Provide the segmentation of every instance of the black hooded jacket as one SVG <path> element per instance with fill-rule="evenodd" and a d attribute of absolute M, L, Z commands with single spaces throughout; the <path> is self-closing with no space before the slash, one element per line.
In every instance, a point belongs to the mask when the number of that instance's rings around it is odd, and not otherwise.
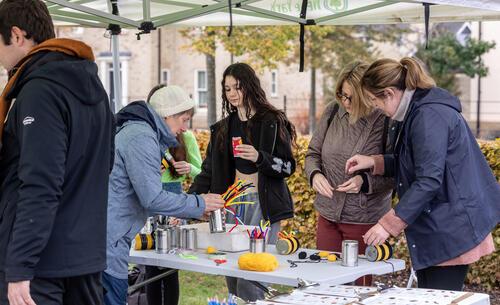
<path fill-rule="evenodd" d="M 12 282 L 31 279 L 35 277 L 60 278 L 92 273 L 104 270 L 106 261 L 106 219 L 109 175 L 113 162 L 114 122 L 106 93 L 97 75 L 97 66 L 91 61 L 66 55 L 62 53 L 45 51 L 33 56 L 9 93 L 7 98 L 15 100 L 6 122 L 0 159 L 0 281 Z"/>

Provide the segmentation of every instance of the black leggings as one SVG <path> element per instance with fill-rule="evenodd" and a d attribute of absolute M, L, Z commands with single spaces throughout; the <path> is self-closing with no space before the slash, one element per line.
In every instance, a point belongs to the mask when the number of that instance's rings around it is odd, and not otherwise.
<path fill-rule="evenodd" d="M 178 305 L 179 299 L 179 285 L 178 272 L 174 273 L 150 284 L 146 285 L 146 290 L 148 305 Z M 161 274 L 170 270 L 172 270 L 167 268 L 159 269 L 158 267 L 150 266 L 146 266 L 146 279 L 148 279 Z"/>
<path fill-rule="evenodd" d="M 468 265 L 457 265 L 453 266 L 436 266 L 430 267 L 416 271 L 417 275 L 418 283 L 418 288 L 424 288 L 446 290 L 462 291 L 465 278 L 467 274 L 468 270 Z"/>

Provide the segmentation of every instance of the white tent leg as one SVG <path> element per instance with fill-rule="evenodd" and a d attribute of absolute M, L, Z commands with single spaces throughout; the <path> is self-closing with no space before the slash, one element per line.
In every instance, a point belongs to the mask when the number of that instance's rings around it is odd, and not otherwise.
<path fill-rule="evenodd" d="M 113 78 L 114 98 L 115 112 L 117 112 L 123 107 L 122 100 L 122 92 L 120 66 L 119 42 L 119 35 L 112 35 L 112 47 L 113 69 Z"/>
<path fill-rule="evenodd" d="M 416 274 L 414 269 L 412 267 L 411 269 L 411 273 L 409 279 L 408 278 L 407 288 L 412 288 L 413 282 L 417 283 L 418 282 Z"/>

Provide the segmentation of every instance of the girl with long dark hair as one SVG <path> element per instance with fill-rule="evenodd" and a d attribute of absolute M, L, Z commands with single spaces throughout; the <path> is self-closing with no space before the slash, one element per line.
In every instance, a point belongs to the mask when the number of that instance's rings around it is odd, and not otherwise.
<path fill-rule="evenodd" d="M 280 226 L 280 221 L 293 217 L 293 205 L 291 195 L 284 179 L 295 171 L 295 161 L 292 154 L 292 143 L 295 143 L 296 135 L 294 126 L 289 122 L 284 113 L 270 104 L 255 72 L 250 66 L 244 63 L 237 63 L 229 66 L 224 72 L 222 82 L 222 119 L 211 127 L 211 136 L 206 157 L 202 165 L 202 171 L 195 179 L 189 192 L 222 194 L 237 178 L 252 182 L 254 186 L 241 201 L 252 201 L 256 204 L 238 206 L 237 213 L 246 225 L 258 225 L 261 220 L 269 220 L 271 224 L 269 243 L 275 243 Z M 263 297 L 263 292 L 244 279 L 227 278 L 228 288 L 230 292 L 246 300 L 252 301 Z M 233 140 L 241 139 L 241 144 L 233 148 L 232 144 Z M 232 221 L 230 216 L 228 221 Z"/>

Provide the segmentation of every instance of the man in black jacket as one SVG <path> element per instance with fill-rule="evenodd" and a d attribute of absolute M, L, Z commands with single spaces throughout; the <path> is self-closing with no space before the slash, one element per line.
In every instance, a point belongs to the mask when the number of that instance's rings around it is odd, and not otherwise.
<path fill-rule="evenodd" d="M 46 6 L 40 0 L 3 0 L 0 4 L 0 64 L 9 71 L 9 81 L 0 98 L 0 139 L 2 144 L 0 154 L 0 305 L 102 304 L 101 272 L 105 269 L 106 252 L 105 245 L 108 180 L 113 154 L 114 125 L 106 94 L 98 77 L 92 50 L 83 43 L 67 39 L 54 39 L 54 29 Z"/>

